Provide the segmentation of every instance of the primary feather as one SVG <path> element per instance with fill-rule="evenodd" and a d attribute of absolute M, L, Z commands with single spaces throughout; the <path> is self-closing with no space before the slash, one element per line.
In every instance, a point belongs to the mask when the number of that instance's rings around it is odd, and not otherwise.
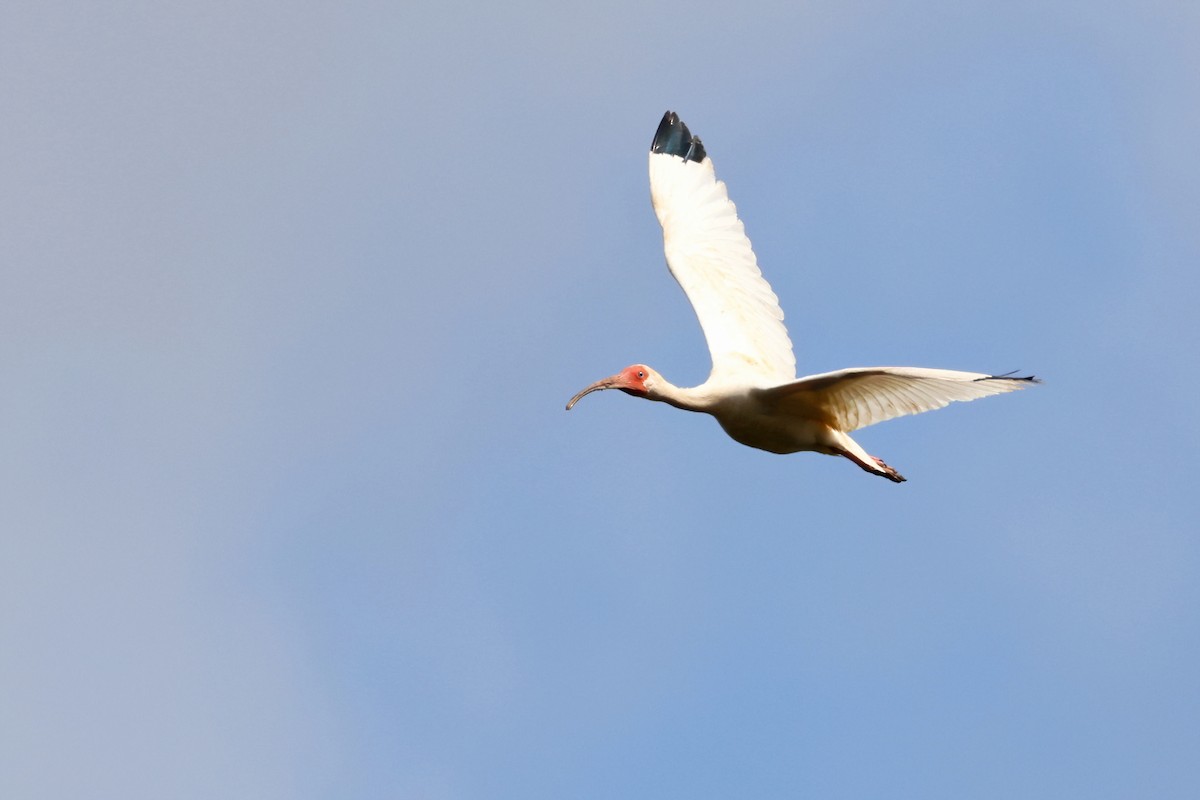
<path fill-rule="evenodd" d="M 988 374 L 938 369 L 899 367 L 850 368 L 807 377 L 797 381 L 761 391 L 762 398 L 769 407 L 784 413 L 799 413 L 811 409 L 833 428 L 843 432 L 850 432 L 901 416 L 938 409 L 956 401 L 967 401 L 1020 389 L 1037 380 L 1032 377 L 993 376 Z"/>
<path fill-rule="evenodd" d="M 744 383 L 766 386 L 796 379 L 794 355 L 778 299 L 760 271 L 752 247 L 723 182 L 716 180 L 713 166 L 702 145 L 672 111 L 667 113 L 659 127 L 648 159 L 652 203 L 663 229 L 665 254 L 669 269 L 691 302 L 704 333 L 714 363 L 709 383 Z"/>

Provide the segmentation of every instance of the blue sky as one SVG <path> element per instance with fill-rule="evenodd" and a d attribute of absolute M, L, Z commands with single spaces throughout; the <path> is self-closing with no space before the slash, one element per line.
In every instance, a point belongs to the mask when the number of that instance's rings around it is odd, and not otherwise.
<path fill-rule="evenodd" d="M 1195 490 L 1200 214 L 1200 9 L 1186 2 L 599 4 L 433 4 L 6 4 L 0 12 L 0 244 L 0 508 L 0 794 L 6 797 L 551 798 L 673 797 L 1190 798 L 1200 793 L 1200 508 Z M 666 271 L 646 180 L 646 150 L 663 110 L 675 109 L 708 146 L 786 313 L 802 374 L 875 363 L 1040 374 L 1044 387 L 870 428 L 857 438 L 910 478 L 900 487 L 818 454 L 777 457 L 734 445 L 711 420 L 609 392 L 562 411 L 575 390 L 632 362 L 647 362 L 680 386 L 704 380 L 708 356 L 690 308 Z"/>

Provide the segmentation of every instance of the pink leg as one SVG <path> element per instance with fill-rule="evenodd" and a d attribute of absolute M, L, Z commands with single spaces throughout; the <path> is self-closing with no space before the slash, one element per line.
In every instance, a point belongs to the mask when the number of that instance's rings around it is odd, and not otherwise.
<path fill-rule="evenodd" d="M 876 462 L 883 471 L 883 476 L 888 478 L 888 479 L 898 483 L 907 481 L 906 479 L 893 468 L 887 464 L 881 459 L 877 457 L 873 457 Z"/>
<path fill-rule="evenodd" d="M 884 462 L 882 459 L 871 456 L 876 464 L 869 464 L 848 451 L 842 450 L 839 454 L 852 461 L 866 471 L 887 478 L 892 481 L 898 483 L 906 481 L 907 480 L 893 468 Z"/>

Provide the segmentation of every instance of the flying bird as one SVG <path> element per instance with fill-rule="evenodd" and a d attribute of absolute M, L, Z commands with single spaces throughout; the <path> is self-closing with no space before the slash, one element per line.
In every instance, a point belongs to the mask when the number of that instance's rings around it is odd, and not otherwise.
<path fill-rule="evenodd" d="M 666 112 L 655 134 L 648 159 L 652 204 L 663 230 L 665 255 L 669 270 L 687 295 L 697 315 L 711 353 L 712 369 L 707 381 L 694 388 L 678 388 L 645 364 L 635 364 L 582 390 L 565 405 L 568 411 L 589 392 L 613 389 L 687 410 L 711 414 L 731 438 L 745 445 L 778 454 L 810 451 L 847 458 L 864 470 L 898 483 L 906 479 L 881 459 L 868 454 L 849 433 L 900 416 L 942 408 L 951 403 L 1014 391 L 1038 382 L 1037 378 L 911 367 L 871 367 L 846 369 L 797 379 L 794 354 L 777 296 L 763 277 L 743 225 L 703 145 L 673 111 Z"/>

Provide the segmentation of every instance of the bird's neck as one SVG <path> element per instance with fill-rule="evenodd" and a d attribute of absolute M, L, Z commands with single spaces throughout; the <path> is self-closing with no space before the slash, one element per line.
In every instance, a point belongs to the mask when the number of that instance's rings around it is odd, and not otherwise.
<path fill-rule="evenodd" d="M 704 386 L 689 388 L 678 387 L 661 378 L 648 395 L 648 399 L 667 403 L 679 409 L 697 412 L 707 412 L 711 409 L 714 399 Z"/>

